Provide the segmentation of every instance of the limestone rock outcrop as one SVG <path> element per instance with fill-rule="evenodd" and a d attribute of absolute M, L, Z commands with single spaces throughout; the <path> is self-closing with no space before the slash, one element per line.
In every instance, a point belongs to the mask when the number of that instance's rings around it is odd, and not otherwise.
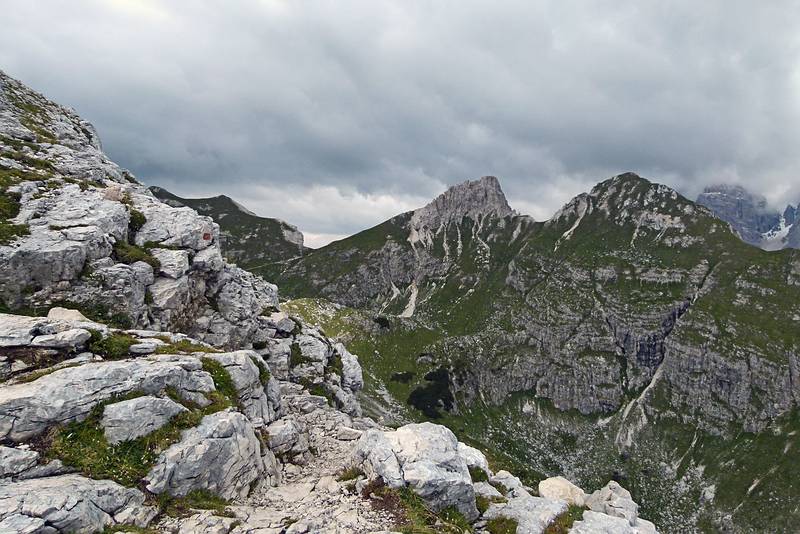
<path fill-rule="evenodd" d="M 159 494 L 164 492 L 182 497 L 195 490 L 205 490 L 225 498 L 244 497 L 248 494 L 251 483 L 263 475 L 265 470 L 261 455 L 261 444 L 246 417 L 239 412 L 223 411 L 205 417 L 197 427 L 184 432 L 180 441 L 162 453 L 157 463 L 146 477 L 148 491 Z"/>
<path fill-rule="evenodd" d="M 358 440 L 353 456 L 355 465 L 362 467 L 368 474 L 382 477 L 390 487 L 409 487 L 415 492 L 436 512 L 452 506 L 469 519 L 474 519 L 479 515 L 475 505 L 475 495 L 466 461 L 459 453 L 457 438 L 447 427 L 426 423 L 405 425 L 392 432 L 368 431 Z"/>

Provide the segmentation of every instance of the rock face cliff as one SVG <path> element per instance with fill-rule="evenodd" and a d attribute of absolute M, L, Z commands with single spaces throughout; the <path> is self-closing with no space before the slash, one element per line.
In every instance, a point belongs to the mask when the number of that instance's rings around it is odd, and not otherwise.
<path fill-rule="evenodd" d="M 306 250 L 303 234 L 296 227 L 278 219 L 257 216 L 230 198 L 224 195 L 208 198 L 181 198 L 160 187 L 152 186 L 148 189 L 158 198 L 173 207 L 188 206 L 201 215 L 209 217 L 220 226 L 220 244 L 226 259 L 246 269 L 269 266 L 273 264 L 280 264 L 286 261 L 303 255 Z"/>
<path fill-rule="evenodd" d="M 78 309 L 93 319 L 112 322 L 118 326 L 183 331 L 215 345 L 232 347 L 264 342 L 268 328 L 265 319 L 277 303 L 276 287 L 224 261 L 220 251 L 218 224 L 187 207 L 173 207 L 157 199 L 129 173 L 106 158 L 93 127 L 70 110 L 53 103 L 0 72 L 0 189 L 3 195 L 0 216 L 0 304 L 4 310 L 46 311 L 55 303 Z"/>
<path fill-rule="evenodd" d="M 697 198 L 697 203 L 708 207 L 716 216 L 729 223 L 744 241 L 767 250 L 775 250 L 783 248 L 797 248 L 800 243 L 800 226 L 795 225 L 797 217 L 797 206 L 788 205 L 782 213 L 769 208 L 766 200 L 763 196 L 754 194 L 741 186 L 718 185 L 706 188 Z"/>

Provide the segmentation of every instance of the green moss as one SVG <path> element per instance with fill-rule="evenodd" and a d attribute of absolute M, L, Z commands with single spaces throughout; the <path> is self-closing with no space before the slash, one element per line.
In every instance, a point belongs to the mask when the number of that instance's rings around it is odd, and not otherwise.
<path fill-rule="evenodd" d="M 262 385 L 267 385 L 271 377 L 271 374 L 266 364 L 259 358 L 253 357 L 251 355 L 251 361 L 258 367 L 259 371 L 259 380 Z"/>
<path fill-rule="evenodd" d="M 18 237 L 22 236 L 29 235 L 30 231 L 27 225 L 10 223 L 10 220 L 18 215 L 20 208 L 19 195 L 15 193 L 8 193 L 3 187 L 0 191 L 0 245 L 6 245 L 10 243 Z"/>
<path fill-rule="evenodd" d="M 160 268 L 160 262 L 148 252 L 146 249 L 120 241 L 114 244 L 113 251 L 114 258 L 119 262 L 127 264 L 131 264 L 140 261 L 146 262 L 153 267 L 154 271 L 158 271 Z"/>
<path fill-rule="evenodd" d="M 203 370 L 207 372 L 211 375 L 215 386 L 216 392 L 226 399 L 229 404 L 237 407 L 239 403 L 238 392 L 229 373 L 222 364 L 210 358 L 202 358 L 202 362 Z M 217 399 L 217 401 L 222 402 L 222 399 Z"/>
<path fill-rule="evenodd" d="M 158 500 L 161 512 L 172 517 L 185 517 L 191 515 L 193 510 L 211 510 L 216 516 L 227 517 L 234 517 L 234 515 L 226 509 L 230 502 L 206 490 L 193 490 L 183 497 L 176 497 L 163 493 L 159 495 Z"/>
<path fill-rule="evenodd" d="M 136 234 L 139 230 L 143 227 L 147 220 L 144 214 L 140 211 L 130 207 L 130 216 L 128 228 L 129 228 L 129 237 Z"/>
<path fill-rule="evenodd" d="M 290 356 L 289 363 L 290 367 L 295 367 L 306 364 L 314 362 L 314 360 L 308 357 L 304 356 L 301 349 L 299 343 L 293 342 L 290 348 Z"/>
<path fill-rule="evenodd" d="M 182 339 L 177 342 L 159 346 L 156 349 L 155 354 L 191 353 L 198 352 L 211 353 L 220 352 L 216 349 L 208 346 L 193 342 L 187 339 Z M 165 340 L 168 341 L 169 337 Z"/>
<path fill-rule="evenodd" d="M 516 534 L 518 525 L 518 522 L 514 519 L 500 516 L 488 520 L 485 529 L 490 534 Z"/>
<path fill-rule="evenodd" d="M 356 479 L 361 476 L 364 476 L 364 473 L 362 469 L 358 467 L 350 467 L 340 472 L 336 478 L 337 481 L 344 482 L 351 481 Z"/>
<path fill-rule="evenodd" d="M 488 476 L 484 470 L 478 467 L 469 467 L 469 471 L 471 479 L 473 483 L 480 482 L 488 482 Z"/>
<path fill-rule="evenodd" d="M 571 529 L 575 521 L 579 521 L 581 519 L 586 508 L 573 505 L 570 505 L 567 511 L 556 517 L 551 524 L 546 527 L 543 534 L 567 534 Z"/>
<path fill-rule="evenodd" d="M 112 333 L 107 336 L 100 339 L 90 339 L 88 347 L 90 351 L 107 359 L 118 359 L 126 357 L 130 355 L 129 348 L 139 340 L 129 335 L 118 333 Z"/>

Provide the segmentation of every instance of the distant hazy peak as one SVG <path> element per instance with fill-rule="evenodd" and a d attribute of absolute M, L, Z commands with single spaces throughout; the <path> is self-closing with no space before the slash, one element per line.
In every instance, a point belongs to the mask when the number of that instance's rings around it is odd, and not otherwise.
<path fill-rule="evenodd" d="M 416 228 L 426 227 L 435 228 L 450 222 L 456 222 L 466 217 L 476 220 L 489 216 L 502 217 L 513 215 L 514 211 L 510 207 L 497 178 L 493 176 L 485 176 L 477 180 L 468 181 L 452 186 L 427 205 L 413 212 L 411 223 Z"/>

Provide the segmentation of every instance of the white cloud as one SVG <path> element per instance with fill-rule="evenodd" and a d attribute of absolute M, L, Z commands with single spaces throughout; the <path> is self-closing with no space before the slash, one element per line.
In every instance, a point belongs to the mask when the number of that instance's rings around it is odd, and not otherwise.
<path fill-rule="evenodd" d="M 421 205 L 451 184 L 489 174 L 499 176 L 513 206 L 543 220 L 571 196 L 618 172 L 632 170 L 693 196 L 707 183 L 737 179 L 778 204 L 800 200 L 800 62 L 800 10 L 795 0 L 754 3 L 748 0 L 677 1 L 668 3 L 561 0 L 492 2 L 458 1 L 388 3 L 350 0 L 312 2 L 244 1 L 143 2 L 127 0 L 37 0 L 5 11 L 0 43 L 0 67 L 58 101 L 71 106 L 97 125 L 109 154 L 145 181 L 163 185 L 185 195 L 230 194 L 258 213 L 284 218 L 313 234 L 346 234 L 377 224 L 392 214 Z"/>

